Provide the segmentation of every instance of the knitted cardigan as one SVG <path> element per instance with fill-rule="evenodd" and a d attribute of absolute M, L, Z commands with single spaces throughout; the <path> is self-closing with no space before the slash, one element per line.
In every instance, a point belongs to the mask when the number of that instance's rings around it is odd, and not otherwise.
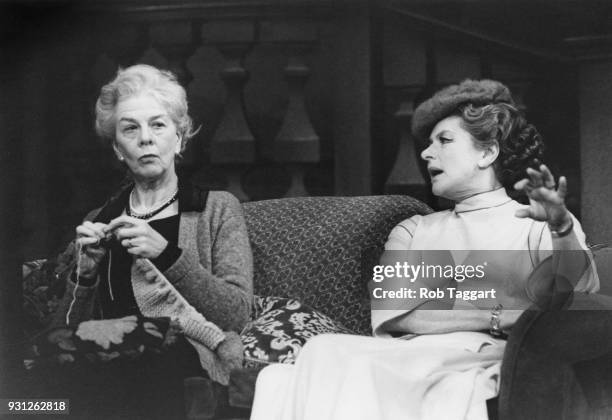
<path fill-rule="evenodd" d="M 180 216 L 178 245 L 182 252 L 175 263 L 162 273 L 147 258 L 135 258 L 131 270 L 131 281 L 137 303 L 143 315 L 152 317 L 167 316 L 178 319 L 188 340 L 198 352 L 201 364 L 213 380 L 225 385 L 229 382 L 229 369 L 214 351 L 225 338 L 224 330 L 240 331 L 249 319 L 253 293 L 252 279 L 253 267 L 251 250 L 241 205 L 235 197 L 225 192 L 209 192 L 205 207 L 198 207 L 198 191 L 181 186 L 182 192 L 179 196 Z M 95 284 L 90 287 L 78 286 L 70 280 L 51 326 L 58 327 L 66 326 L 66 316 L 74 295 L 74 302 L 69 314 L 68 325 L 75 328 L 79 322 L 93 318 L 97 294 L 97 286 L 101 280 L 106 282 L 105 273 L 99 273 Z M 113 203 L 112 198 L 110 203 L 100 210 L 89 214 L 85 220 L 97 220 Z"/>

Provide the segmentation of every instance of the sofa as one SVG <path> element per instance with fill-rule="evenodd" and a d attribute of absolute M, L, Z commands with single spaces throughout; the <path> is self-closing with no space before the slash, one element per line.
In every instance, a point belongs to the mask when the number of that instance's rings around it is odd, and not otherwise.
<path fill-rule="evenodd" d="M 433 210 L 409 196 L 392 196 L 287 198 L 244 203 L 244 210 L 254 256 L 254 283 L 256 295 L 291 297 L 325 314 L 339 324 L 357 334 L 370 335 L 370 329 L 367 277 L 381 252 L 388 233 L 400 221 L 415 214 L 427 214 Z M 580 311 L 557 313 L 526 312 L 508 338 L 508 347 L 502 367 L 501 397 L 489 403 L 489 417 L 503 419 L 524 418 L 523 413 L 530 412 L 537 418 L 575 418 L 576 413 L 594 418 L 607 418 L 600 413 L 610 414 L 612 409 L 612 313 L 604 303 L 599 311 Z M 185 381 L 188 417 L 194 419 L 223 418 L 248 418 L 256 376 L 262 366 L 233 370 L 228 388 L 220 387 L 204 378 L 190 378 Z M 599 344 L 587 352 L 576 350 L 569 359 L 549 357 L 556 352 L 550 345 L 568 346 L 568 342 L 584 341 L 586 346 L 594 341 L 590 329 L 582 328 L 586 323 L 595 326 Z M 562 410 L 546 410 L 547 405 L 558 407 L 558 400 L 567 402 Z M 564 372 L 551 379 L 550 372 Z M 544 369 L 540 362 L 544 359 L 548 361 Z M 559 328 L 567 323 L 571 327 Z M 541 338 L 549 345 L 542 345 Z"/>
<path fill-rule="evenodd" d="M 398 222 L 415 214 L 426 214 L 432 211 L 420 202 L 406 196 L 373 196 L 369 197 L 344 197 L 284 199 L 245 203 L 244 208 L 253 249 L 255 265 L 255 293 L 261 295 L 295 297 L 323 312 L 359 334 L 371 335 L 369 310 L 370 306 L 366 287 L 368 276 L 382 250 L 388 233 Z M 527 311 L 510 334 L 503 364 L 500 396 L 488 403 L 490 419 L 559 419 L 612 418 L 612 299 L 595 302 L 583 296 L 583 311 Z M 228 406 L 246 409 L 250 406 L 257 369 L 246 369 L 233 372 L 228 394 Z M 602 292 L 612 296 L 612 285 L 605 282 L 611 269 L 612 249 L 602 246 L 593 250 L 602 280 Z M 584 343 L 573 349 L 571 343 Z M 545 367 L 539 363 L 544 359 L 548 361 Z"/>

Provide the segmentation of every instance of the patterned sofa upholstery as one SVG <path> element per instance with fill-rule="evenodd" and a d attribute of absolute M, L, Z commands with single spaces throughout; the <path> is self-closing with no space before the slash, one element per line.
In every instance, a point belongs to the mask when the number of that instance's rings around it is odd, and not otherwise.
<path fill-rule="evenodd" d="M 367 284 L 362 277 L 362 269 L 381 253 L 388 234 L 397 223 L 413 215 L 431 213 L 431 208 L 408 196 L 366 196 L 362 197 L 312 197 L 277 199 L 245 203 L 243 206 L 254 256 L 254 277 L 255 293 L 262 296 L 279 296 L 296 298 L 329 316 L 346 327 L 362 334 L 370 334 L 369 303 L 367 292 Z"/>

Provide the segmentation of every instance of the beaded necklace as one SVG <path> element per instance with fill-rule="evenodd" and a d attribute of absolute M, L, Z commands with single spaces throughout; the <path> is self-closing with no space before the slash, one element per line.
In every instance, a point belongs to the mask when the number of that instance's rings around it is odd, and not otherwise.
<path fill-rule="evenodd" d="M 133 189 L 130 194 L 128 203 L 126 206 L 125 211 L 128 216 L 134 217 L 143 220 L 147 220 L 158 214 L 173 203 L 178 199 L 178 187 L 170 198 L 165 201 L 158 207 L 146 213 L 137 213 L 132 210 L 132 203 Z"/>

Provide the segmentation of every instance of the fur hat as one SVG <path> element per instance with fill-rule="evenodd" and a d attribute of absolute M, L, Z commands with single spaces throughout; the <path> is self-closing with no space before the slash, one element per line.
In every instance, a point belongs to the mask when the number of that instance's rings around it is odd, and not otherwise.
<path fill-rule="evenodd" d="M 475 80 L 467 79 L 459 84 L 449 86 L 439 91 L 418 106 L 414 113 L 412 121 L 412 133 L 419 140 L 424 141 L 429 138 L 432 129 L 439 121 L 450 115 L 462 104 L 471 103 L 477 106 L 481 106 L 494 103 L 507 103 L 515 106 L 514 101 L 508 88 L 503 84 L 497 81 L 484 79 L 482 80 Z"/>

